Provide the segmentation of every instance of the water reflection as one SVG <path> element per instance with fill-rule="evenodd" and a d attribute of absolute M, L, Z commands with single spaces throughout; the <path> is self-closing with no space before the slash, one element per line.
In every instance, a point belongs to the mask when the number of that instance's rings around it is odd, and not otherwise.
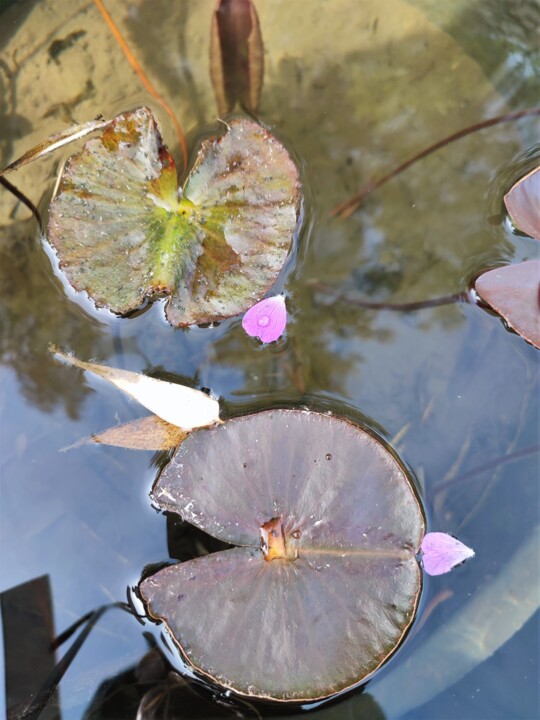
<path fill-rule="evenodd" d="M 402 314 L 361 309 L 328 301 L 314 290 L 313 279 L 335 287 L 337 292 L 377 301 L 408 302 L 460 292 L 480 268 L 535 252 L 528 239 L 513 235 L 500 216 L 486 223 L 484 196 L 498 170 L 538 137 L 538 120 L 528 119 L 473 135 L 426 159 L 371 196 L 349 221 L 328 218 L 330 209 L 370 180 L 444 135 L 494 114 L 532 105 L 540 94 L 540 67 L 531 29 L 539 25 L 537 2 L 388 0 L 383 15 L 379 3 L 257 1 L 268 62 L 262 98 L 263 119 L 275 128 L 302 161 L 311 193 L 306 220 L 306 251 L 283 280 L 292 316 L 285 342 L 263 349 L 244 335 L 237 318 L 210 329 L 173 330 L 165 324 L 159 304 L 130 320 L 112 321 L 68 300 L 36 238 L 35 226 L 14 198 L 0 191 L 1 397 L 3 410 L 2 507 L 2 589 L 49 571 L 53 579 L 56 626 L 63 629 L 91 607 L 124 597 L 147 563 L 177 557 L 178 545 L 166 546 L 165 518 L 152 511 L 147 494 L 162 458 L 110 448 L 85 448 L 62 455 L 56 452 L 79 438 L 137 416 L 139 410 L 99 384 L 93 394 L 79 374 L 55 363 L 46 350 L 51 341 L 85 359 L 99 359 L 115 366 L 166 373 L 213 389 L 224 398 L 227 414 L 319 398 L 329 410 L 344 403 L 380 423 L 419 478 L 433 528 L 458 534 L 478 552 L 474 561 L 450 577 L 426 584 L 425 603 L 448 589 L 452 591 L 365 692 L 316 711 L 323 718 L 381 717 L 391 705 L 377 684 L 400 668 L 414 676 L 414 653 L 430 635 L 457 617 L 466 600 L 507 567 L 513 552 L 531 533 L 538 497 L 534 454 L 505 463 L 505 456 L 535 444 L 538 420 L 534 397 L 538 386 L 535 351 L 481 309 L 463 304 Z M 108 115 L 148 101 L 90 1 L 57 2 L 52 15 L 49 2 L 0 4 L 0 154 L 5 163 L 62 126 L 64 116 L 88 121 L 99 112 Z M 208 36 L 214 0 L 193 3 L 143 0 L 115 10 L 117 22 L 189 133 L 214 120 L 216 111 L 208 74 Z M 123 612 L 119 618 L 105 617 L 79 656 L 79 667 L 64 678 L 61 697 L 66 718 L 118 712 L 123 702 L 131 717 L 149 686 L 137 686 L 140 660 L 150 650 L 137 621 Z M 533 620 L 509 644 L 458 684 L 412 714 L 418 718 L 532 716 L 539 697 L 531 685 L 537 663 Z M 35 201 L 52 188 L 56 159 L 29 165 L 15 181 Z M 163 676 L 151 687 L 172 687 L 202 717 L 215 717 L 216 708 L 185 699 L 182 681 Z M 88 33 L 52 61 L 51 44 L 83 29 Z M 503 461 L 462 482 L 460 477 L 499 458 Z M 173 128 L 158 110 L 164 136 L 172 143 Z M 162 710 L 161 689 L 146 700 Z M 399 691 L 404 697 L 410 684 L 405 680 Z"/>
<path fill-rule="evenodd" d="M 2 326 L 0 337 L 0 362 L 15 371 L 25 398 L 46 413 L 61 404 L 70 418 L 78 418 L 81 404 L 88 392 L 81 378 L 72 374 L 70 383 L 66 381 L 66 369 L 53 359 L 48 349 L 51 341 L 72 349 L 83 357 L 92 357 L 102 333 L 99 323 L 66 300 L 60 284 L 52 274 L 48 257 L 36 238 L 36 222 L 32 219 L 0 228 L 0 285 L 2 292 L 0 303 Z"/>

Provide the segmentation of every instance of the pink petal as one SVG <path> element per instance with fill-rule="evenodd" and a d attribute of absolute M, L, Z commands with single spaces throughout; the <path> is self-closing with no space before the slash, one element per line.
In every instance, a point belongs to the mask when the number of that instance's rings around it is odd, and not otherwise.
<path fill-rule="evenodd" d="M 457 565 L 469 558 L 473 557 L 475 554 L 473 550 L 462 543 L 458 540 L 447 534 L 439 532 L 433 532 L 425 534 L 421 546 L 422 558 L 424 570 L 430 575 L 438 575 L 446 573 L 453 569 Z"/>
<path fill-rule="evenodd" d="M 285 329 L 287 321 L 287 313 L 285 303 L 285 297 L 278 295 L 262 300 L 249 309 L 245 314 L 242 321 L 242 325 L 247 334 L 254 337 L 258 337 L 263 343 L 269 343 L 278 339 L 283 333 Z"/>

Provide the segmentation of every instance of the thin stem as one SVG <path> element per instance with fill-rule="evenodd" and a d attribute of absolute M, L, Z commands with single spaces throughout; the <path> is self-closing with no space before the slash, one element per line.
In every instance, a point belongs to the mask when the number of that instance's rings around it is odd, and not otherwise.
<path fill-rule="evenodd" d="M 375 302 L 347 296 L 343 294 L 338 294 L 333 300 L 344 302 L 351 306 L 375 310 L 385 310 L 401 312 L 406 312 L 452 304 L 459 302 L 469 302 L 468 293 L 462 292 L 421 301 L 417 301 L 400 303 Z M 316 280 L 312 280 L 307 284 L 315 289 L 326 294 L 336 293 L 334 288 Z"/>
<path fill-rule="evenodd" d="M 529 116 L 540 115 L 540 108 L 531 108 L 512 113 L 487 119 L 458 131 L 449 136 L 434 143 L 384 175 L 367 183 L 357 194 L 333 208 L 330 215 L 345 218 L 350 217 L 359 207 L 367 195 L 401 173 L 415 163 L 449 144 L 466 136 L 498 124 L 510 122 Z"/>
<path fill-rule="evenodd" d="M 29 209 L 37 220 L 41 234 L 44 234 L 44 230 L 41 215 L 36 207 L 28 197 L 13 184 L 4 177 L 0 175 L 0 183 Z"/>
<path fill-rule="evenodd" d="M 93 0 L 123 52 L 126 58 L 138 76 L 141 82 L 148 92 L 157 100 L 167 113 L 173 122 L 178 140 L 182 156 L 183 170 L 185 171 L 188 159 L 187 148 L 184 133 L 174 113 L 170 107 L 154 87 L 128 46 L 118 27 L 105 7 L 102 0 Z"/>
<path fill-rule="evenodd" d="M 30 703 L 19 716 L 19 720 L 37 720 L 52 697 L 58 685 L 73 661 L 93 628 L 105 612 L 111 608 L 119 608 L 131 612 L 125 603 L 112 603 L 100 607 L 88 613 L 77 621 L 53 641 L 51 649 L 55 648 L 70 637 L 82 624 L 87 623 L 69 649 L 59 661 L 46 679 L 41 688 Z"/>
<path fill-rule="evenodd" d="M 456 484 L 460 484 L 474 477 L 490 470 L 495 469 L 502 465 L 540 452 L 540 444 L 536 444 L 515 451 L 487 462 L 457 477 L 443 480 L 436 484 L 431 488 L 430 492 L 437 494 L 448 487 Z"/>

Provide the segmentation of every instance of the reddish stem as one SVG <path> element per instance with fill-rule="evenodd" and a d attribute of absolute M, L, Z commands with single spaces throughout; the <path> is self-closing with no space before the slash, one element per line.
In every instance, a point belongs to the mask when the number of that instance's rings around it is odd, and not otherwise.
<path fill-rule="evenodd" d="M 94 0 L 95 5 L 101 14 L 128 61 L 138 76 L 141 82 L 146 89 L 160 104 L 169 116 L 174 126 L 181 152 L 184 172 L 187 167 L 188 155 L 184 133 L 175 114 L 164 99 L 155 88 L 145 73 L 127 44 L 118 27 L 107 10 L 102 0 Z"/>
<path fill-rule="evenodd" d="M 32 212 L 38 223 L 41 234 L 44 234 L 43 224 L 40 213 L 36 207 L 28 197 L 13 184 L 4 177 L 0 177 L 0 184 L 2 185 L 17 198 Z"/>
<path fill-rule="evenodd" d="M 355 195 L 333 208 L 330 215 L 345 218 L 350 217 L 361 204 L 367 195 L 404 171 L 418 161 L 455 141 L 480 130 L 488 128 L 498 124 L 514 121 L 529 116 L 540 115 L 540 108 L 531 108 L 512 113 L 487 119 L 478 123 L 460 130 L 449 136 L 431 145 L 379 178 L 369 182 Z"/>
<path fill-rule="evenodd" d="M 334 301 L 341 301 L 353 306 L 375 310 L 386 310 L 402 312 L 412 311 L 451 304 L 459 302 L 469 302 L 469 297 L 467 293 L 463 292 L 434 298 L 426 300 L 400 303 L 375 302 L 356 298 L 351 298 L 342 294 L 335 297 Z M 315 280 L 307 282 L 309 286 L 317 290 L 327 294 L 332 294 L 336 289 Z"/>

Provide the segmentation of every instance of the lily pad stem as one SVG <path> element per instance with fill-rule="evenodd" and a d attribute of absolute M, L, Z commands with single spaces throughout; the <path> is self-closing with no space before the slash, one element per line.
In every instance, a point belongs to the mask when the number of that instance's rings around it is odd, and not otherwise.
<path fill-rule="evenodd" d="M 334 217 L 348 218 L 358 209 L 368 194 L 385 184 L 418 161 L 451 143 L 475 132 L 503 123 L 510 122 L 529 116 L 540 115 L 540 108 L 531 108 L 500 116 L 493 117 L 462 129 L 434 143 L 379 178 L 371 180 L 355 195 L 334 207 L 330 214 Z"/>

